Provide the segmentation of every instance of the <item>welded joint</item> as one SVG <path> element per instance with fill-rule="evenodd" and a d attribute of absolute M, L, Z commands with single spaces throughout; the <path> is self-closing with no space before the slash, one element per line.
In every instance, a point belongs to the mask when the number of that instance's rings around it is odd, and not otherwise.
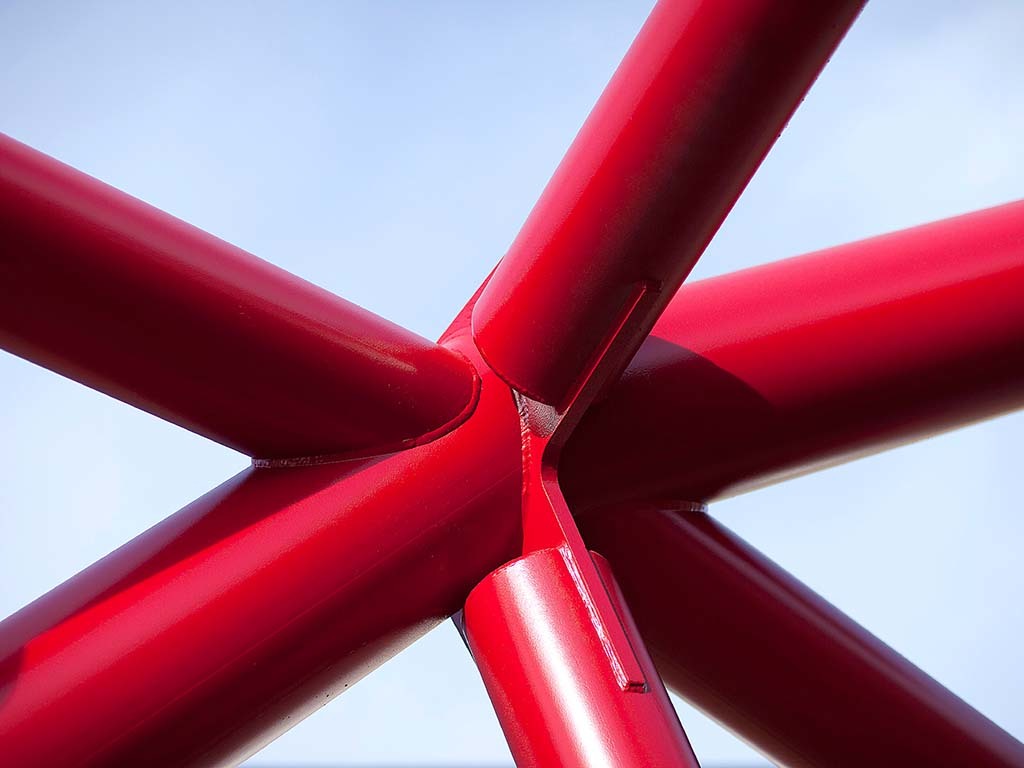
<path fill-rule="evenodd" d="M 469 359 L 459 350 L 448 347 L 449 351 L 464 360 L 471 377 L 471 391 L 466 404 L 456 416 L 434 429 L 412 438 L 404 439 L 396 443 L 385 444 L 358 451 L 317 455 L 267 459 L 254 457 L 251 461 L 253 468 L 290 468 L 314 466 L 360 459 L 376 458 L 428 444 L 452 432 L 466 422 L 474 413 L 479 403 L 482 386 L 481 376 Z"/>

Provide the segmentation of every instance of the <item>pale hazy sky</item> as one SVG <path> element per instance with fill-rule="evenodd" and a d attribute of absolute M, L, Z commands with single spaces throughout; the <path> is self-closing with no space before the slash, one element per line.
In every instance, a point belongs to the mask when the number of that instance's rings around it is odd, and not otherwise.
<path fill-rule="evenodd" d="M 651 2 L 557 3 L 220 3 L 14 2 L 0 2 L 0 130 L 429 337 L 435 337 L 502 254 L 649 10 Z M 889 2 L 871 4 L 841 47 L 701 262 L 698 277 L 1024 197 L 1024 2 Z M 1024 417 L 1018 414 L 716 505 L 711 512 L 1017 737 L 1024 737 L 1024 673 L 1019 646 L 1024 629 L 1020 478 Z M 0 615 L 12 612 L 234 473 L 247 463 L 243 457 L 10 356 L 0 354 Z M 446 624 L 255 757 L 251 763 L 471 764 L 508 762 L 508 754 L 475 670 L 453 628 Z M 681 717 L 704 763 L 758 762 L 755 752 L 683 705 Z"/>

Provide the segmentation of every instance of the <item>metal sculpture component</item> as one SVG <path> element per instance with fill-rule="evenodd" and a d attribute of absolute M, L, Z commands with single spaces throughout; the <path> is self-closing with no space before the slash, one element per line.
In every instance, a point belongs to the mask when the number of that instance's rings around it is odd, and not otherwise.
<path fill-rule="evenodd" d="M 697 766 L 665 689 L 665 683 L 784 766 L 1024 766 L 1024 747 L 705 514 L 706 501 L 1024 406 L 1024 203 L 1015 203 L 706 281 L 681 284 L 864 3 L 859 1 L 665 0 L 657 5 L 507 254 L 437 343 L 423 339 L 5 137 L 0 139 L 0 344 L 3 348 L 253 457 L 253 465 L 0 624 L 0 754 L 10 766 L 237 764 L 447 617 L 454 617 L 478 666 L 518 766 Z"/>

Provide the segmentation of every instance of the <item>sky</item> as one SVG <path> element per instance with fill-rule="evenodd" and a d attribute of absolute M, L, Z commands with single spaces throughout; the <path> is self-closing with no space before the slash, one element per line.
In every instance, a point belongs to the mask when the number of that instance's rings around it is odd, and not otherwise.
<path fill-rule="evenodd" d="M 529 3 L 215 3 L 5 2 L 0 5 L 0 130 L 427 337 L 437 337 L 505 250 L 650 9 L 651 2 Z M 890 0 L 871 4 L 860 18 L 724 224 L 693 276 L 704 277 L 1024 197 L 1023 3 Z M 1024 671 L 1018 644 L 1024 632 L 1024 568 L 1018 554 L 1024 526 L 1019 510 L 1024 414 L 1015 414 L 711 506 L 719 519 L 1015 736 L 1024 738 Z M 28 363 L 0 352 L 0 616 L 11 613 L 246 466 L 244 457 Z M 257 765 L 501 765 L 511 761 L 481 683 L 455 631 L 446 623 L 253 758 Z M 699 757 L 706 764 L 766 764 L 742 742 L 680 702 L 681 717 Z"/>

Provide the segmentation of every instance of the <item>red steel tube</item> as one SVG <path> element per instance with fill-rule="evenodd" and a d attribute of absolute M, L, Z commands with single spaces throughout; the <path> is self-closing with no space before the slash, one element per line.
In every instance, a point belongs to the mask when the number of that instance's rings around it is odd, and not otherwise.
<path fill-rule="evenodd" d="M 607 644 L 594 629 L 594 617 L 581 589 L 573 557 L 565 547 L 536 550 L 494 571 L 469 594 L 464 613 L 464 636 L 477 664 L 518 768 L 572 768 L 664 766 L 697 768 L 697 763 L 664 687 L 647 654 L 605 561 L 598 555 L 593 560 L 620 620 L 632 641 L 647 687 L 625 690 L 612 672 Z"/>
<path fill-rule="evenodd" d="M 475 381 L 472 367 L 457 355 L 0 134 L 0 347 L 242 452 L 265 459 L 376 452 L 403 447 L 446 428 L 471 410 Z"/>
<path fill-rule="evenodd" d="M 1024 406 L 1024 205 L 1022 201 L 683 286 L 609 397 L 589 410 L 563 450 L 559 480 L 574 509 L 626 500 L 704 500 L 732 495 Z"/>
<path fill-rule="evenodd" d="M 473 333 L 487 362 L 516 389 L 550 405 L 564 406 L 601 358 L 602 375 L 615 375 L 627 362 L 710 239 L 864 3 L 860 0 L 819 0 L 815 2 L 779 2 L 775 0 L 664 0 L 658 3 L 475 306 L 473 314 Z M 611 351 L 604 348 L 630 314 L 632 318 Z"/>
<path fill-rule="evenodd" d="M 519 553 L 521 543 L 519 426 L 517 413 L 503 384 L 490 376 L 474 416 L 457 430 L 432 443 L 388 456 L 301 468 L 246 470 L 0 624 L 0 762 L 13 766 L 167 766 L 236 764 L 315 710 L 458 609 L 471 589 L 488 573 Z"/>
<path fill-rule="evenodd" d="M 589 546 L 609 558 L 656 665 L 669 687 L 782 765 L 792 768 L 862 768 L 866 766 L 900 766 L 1016 768 L 1024 764 L 1024 746 L 706 514 L 631 507 L 594 510 L 578 519 Z"/>

